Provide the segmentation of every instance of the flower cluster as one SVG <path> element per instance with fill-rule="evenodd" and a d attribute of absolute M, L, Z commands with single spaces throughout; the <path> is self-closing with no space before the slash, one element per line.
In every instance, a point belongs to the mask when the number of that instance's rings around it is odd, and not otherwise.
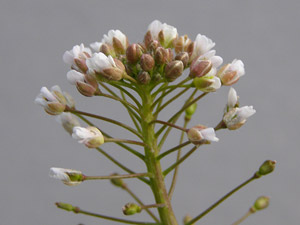
<path fill-rule="evenodd" d="M 91 43 L 89 48 L 83 44 L 77 45 L 63 54 L 63 60 L 68 66 L 67 79 L 83 96 L 108 98 L 121 103 L 128 112 L 134 128 L 114 119 L 78 110 L 72 97 L 67 93 L 62 91 L 59 86 L 53 86 L 49 91 L 45 86 L 40 90 L 40 94 L 36 97 L 35 102 L 43 107 L 48 114 L 54 115 L 56 119 L 71 136 L 80 143 L 91 149 L 95 149 L 119 167 L 130 174 L 124 175 L 114 174 L 110 176 L 85 176 L 80 171 L 53 167 L 50 171 L 50 176 L 60 180 L 66 185 L 75 186 L 86 180 L 105 179 L 111 179 L 112 183 L 128 192 L 140 204 L 128 203 L 123 208 L 123 213 L 128 216 L 145 211 L 159 224 L 177 225 L 170 199 L 174 190 L 178 166 L 202 145 L 220 141 L 215 132 L 221 129 L 236 130 L 246 123 L 246 120 L 256 112 L 252 106 L 239 107 L 239 98 L 235 90 L 231 87 L 228 94 L 227 104 L 216 127 L 199 124 L 187 128 L 190 121 L 197 109 L 197 102 L 211 92 L 215 92 L 223 86 L 230 86 L 234 84 L 245 74 L 244 64 L 240 59 L 235 59 L 230 63 L 223 65 L 223 59 L 216 54 L 215 43 L 205 35 L 198 34 L 194 40 L 190 39 L 188 35 L 179 35 L 176 28 L 165 23 L 155 20 L 148 27 L 142 42 L 130 43 L 126 35 L 119 30 L 111 30 L 99 41 Z M 102 148 L 106 142 L 112 142 L 118 145 L 144 162 L 147 169 L 147 173 L 136 173 L 117 160 Z M 151 186 L 157 204 L 144 205 L 128 188 L 121 178 L 137 178 Z M 112 137 L 104 130 L 93 124 L 88 117 L 110 123 L 133 134 L 139 140 L 131 140 Z M 166 107 L 181 96 L 191 91 L 190 95 L 179 110 L 174 113 L 167 121 L 159 120 L 159 113 Z M 163 146 L 172 128 L 176 128 L 181 131 L 181 137 L 177 146 L 164 151 Z M 256 179 L 274 170 L 275 161 L 267 161 L 252 179 Z M 160 160 L 177 150 L 177 160 L 163 171 Z M 173 169 L 175 170 L 170 191 L 166 190 L 164 179 Z M 80 209 L 64 203 L 56 203 L 59 208 L 80 213 Z M 199 218 L 186 218 L 185 225 L 193 225 Z M 181 150 L 190 144 L 193 148 L 181 157 Z M 176 124 L 183 112 L 185 114 L 183 127 Z M 160 220 L 149 209 L 155 207 L 159 210 Z M 137 145 L 144 147 L 144 154 L 130 146 Z M 87 126 L 81 126 L 78 119 L 82 120 Z M 173 91 L 177 91 L 175 96 L 169 96 Z M 129 222 L 121 219 L 115 219 L 119 222 Z M 197 92 L 203 92 L 197 97 Z"/>

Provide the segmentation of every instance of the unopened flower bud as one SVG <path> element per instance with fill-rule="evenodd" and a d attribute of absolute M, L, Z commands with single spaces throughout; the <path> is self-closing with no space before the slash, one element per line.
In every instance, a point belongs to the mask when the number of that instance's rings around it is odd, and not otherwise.
<path fill-rule="evenodd" d="M 232 61 L 232 63 L 225 65 L 218 71 L 217 75 L 221 80 L 223 85 L 229 86 L 232 85 L 238 81 L 240 77 L 244 75 L 245 73 L 244 65 L 242 61 L 236 59 Z"/>
<path fill-rule="evenodd" d="M 151 78 L 148 72 L 144 71 L 142 71 L 142 72 L 138 74 L 137 79 L 139 83 L 144 84 L 148 84 L 151 80 Z"/>
<path fill-rule="evenodd" d="M 140 64 L 143 70 L 149 72 L 152 70 L 155 64 L 153 57 L 149 54 L 143 54 L 141 57 Z"/>
<path fill-rule="evenodd" d="M 172 61 L 173 57 L 173 53 L 172 53 L 171 49 L 166 49 L 162 47 L 158 47 L 155 52 L 155 62 L 159 65 L 165 64 L 166 63 Z"/>
<path fill-rule="evenodd" d="M 171 82 L 175 80 L 180 76 L 181 76 L 184 68 L 182 61 L 176 60 L 171 62 L 170 62 L 166 65 L 165 70 L 165 77 L 168 82 Z"/>
<path fill-rule="evenodd" d="M 148 48 L 150 52 L 155 52 L 155 50 L 159 47 L 161 47 L 160 43 L 156 40 L 153 40 L 149 43 Z"/>
<path fill-rule="evenodd" d="M 152 80 L 155 82 L 157 82 L 161 80 L 162 78 L 161 74 L 160 73 L 157 73 L 153 74 L 153 76 Z"/>
<path fill-rule="evenodd" d="M 207 74 L 211 71 L 212 67 L 212 62 L 209 60 L 194 60 L 191 65 L 190 68 L 190 72 L 189 76 L 192 78 L 205 76 Z"/>
<path fill-rule="evenodd" d="M 60 123 L 67 132 L 68 132 L 71 136 L 73 132 L 73 128 L 76 126 L 80 126 L 80 124 L 78 120 L 75 116 L 68 112 L 66 113 L 64 112 L 62 113 L 56 117 L 56 121 Z"/>
<path fill-rule="evenodd" d="M 220 141 L 219 140 L 216 136 L 215 132 L 213 128 L 207 128 L 206 126 L 200 125 L 198 125 L 188 129 L 187 133 L 188 137 L 188 138 L 191 142 L 195 144 L 206 143 L 210 143 L 211 141 L 216 142 Z"/>
<path fill-rule="evenodd" d="M 202 77 L 197 77 L 193 80 L 193 84 L 194 84 L 196 88 L 204 92 L 214 92 L 221 87 L 221 82 L 219 78 L 214 76 L 206 76 Z"/>
<path fill-rule="evenodd" d="M 266 160 L 260 167 L 257 173 L 256 174 L 260 176 L 266 175 L 274 171 L 276 163 L 276 161 L 274 160 Z"/>
<path fill-rule="evenodd" d="M 126 50 L 126 57 L 128 62 L 132 64 L 136 64 L 140 59 L 142 54 L 143 54 L 143 50 L 141 46 L 138 44 L 132 44 L 131 46 L 130 44 Z"/>
<path fill-rule="evenodd" d="M 227 107 L 226 112 L 227 110 L 227 112 L 233 108 L 238 107 L 239 103 L 238 105 L 238 97 L 236 92 L 234 88 L 231 87 L 228 94 Z"/>
<path fill-rule="evenodd" d="M 179 60 L 183 62 L 184 68 L 186 68 L 188 64 L 189 60 L 189 56 L 187 52 L 182 52 L 178 54 L 177 54 L 175 58 L 175 60 Z"/>
<path fill-rule="evenodd" d="M 188 37 L 189 36 L 185 35 L 180 37 L 175 41 L 175 47 L 174 45 L 175 51 L 176 53 L 185 52 L 187 52 L 189 48 L 189 47 L 192 42 Z"/>
<path fill-rule="evenodd" d="M 229 130 L 234 130 L 239 128 L 246 123 L 247 118 L 248 118 L 254 114 L 255 114 L 256 110 L 252 108 L 254 107 L 252 106 L 243 106 L 245 107 L 237 108 L 233 108 L 226 113 L 225 114 L 223 117 L 223 120 Z"/>
<path fill-rule="evenodd" d="M 116 54 L 114 50 L 113 46 L 112 46 L 109 44 L 103 43 L 100 47 L 100 52 L 104 53 L 106 56 L 112 55 L 110 56 L 114 57 L 116 56 Z"/>
<path fill-rule="evenodd" d="M 83 176 L 84 177 L 81 171 L 74 170 L 70 169 L 58 168 L 53 167 L 51 168 L 50 169 L 50 174 L 49 172 L 50 177 L 61 180 L 64 184 L 71 186 L 75 186 L 80 184 L 83 180 Z"/>
<path fill-rule="evenodd" d="M 76 126 L 73 128 L 73 132 L 72 136 L 73 138 L 78 140 L 79 143 L 83 143 L 84 144 L 89 148 L 96 148 L 103 144 L 104 142 L 104 138 L 100 130 L 95 127 L 88 127 L 86 128 L 78 126 Z"/>
<path fill-rule="evenodd" d="M 74 211 L 75 207 L 70 204 L 61 202 L 57 202 L 55 203 L 58 208 L 68 211 Z"/>
<path fill-rule="evenodd" d="M 140 213 L 142 210 L 140 206 L 134 203 L 127 203 L 126 205 L 122 207 L 123 214 L 126 215 L 133 215 L 137 213 Z"/>
<path fill-rule="evenodd" d="M 251 211 L 254 212 L 261 210 L 262 210 L 268 207 L 269 205 L 270 198 L 265 196 L 260 196 L 262 197 L 257 198 L 254 204 L 251 208 Z"/>
<path fill-rule="evenodd" d="M 185 110 L 185 119 L 190 120 L 195 112 L 196 112 L 197 107 L 197 103 L 195 103 L 191 105 Z"/>
<path fill-rule="evenodd" d="M 123 181 L 121 178 L 113 178 L 110 180 L 112 184 L 118 187 L 119 187 L 123 188 L 125 183 Z M 112 176 L 117 175 L 119 174 L 115 173 L 113 174 L 112 175 Z"/>
<path fill-rule="evenodd" d="M 184 225 L 191 221 L 192 219 L 192 217 L 188 214 L 184 217 L 183 221 Z M 195 223 L 191 224 L 191 225 L 195 225 L 193 224 Z"/>

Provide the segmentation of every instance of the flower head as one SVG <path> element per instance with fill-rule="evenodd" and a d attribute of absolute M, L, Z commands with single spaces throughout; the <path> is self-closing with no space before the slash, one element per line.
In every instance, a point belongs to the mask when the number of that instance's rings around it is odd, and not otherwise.
<path fill-rule="evenodd" d="M 71 68 L 72 68 L 79 71 L 85 72 L 87 71 L 87 67 L 85 62 L 87 58 L 89 58 L 91 55 L 92 54 L 90 49 L 85 47 L 84 46 L 82 43 L 81 45 L 77 45 L 75 46 L 70 50 L 65 52 L 63 56 L 63 61 L 67 64 L 71 66 Z"/>
<path fill-rule="evenodd" d="M 110 30 L 107 35 L 104 35 L 102 41 L 102 43 L 106 43 L 114 47 L 115 51 L 120 54 L 124 54 L 126 49 L 128 46 L 128 40 L 125 34 L 124 34 L 119 30 Z"/>
<path fill-rule="evenodd" d="M 95 127 L 88 127 L 86 128 L 78 126 L 76 126 L 73 128 L 73 132 L 72 136 L 73 138 L 78 140 L 79 143 L 83 143 L 84 144 L 89 148 L 94 148 L 98 147 L 104 143 L 104 138 L 100 130 Z"/>
<path fill-rule="evenodd" d="M 65 110 L 66 106 L 73 108 L 74 106 L 74 101 L 70 95 L 65 92 L 63 93 L 59 86 L 56 85 L 51 88 L 50 92 L 46 87 L 42 87 L 40 91 L 40 93 L 35 99 L 35 103 L 42 106 L 45 110 L 46 112 L 52 115 L 57 115 L 61 113 Z"/>
<path fill-rule="evenodd" d="M 225 65 L 218 71 L 217 75 L 221 80 L 223 85 L 229 86 L 237 82 L 241 76 L 243 76 L 245 73 L 244 65 L 242 61 L 240 60 L 234 59 L 232 62 L 232 63 Z"/>
<path fill-rule="evenodd" d="M 223 118 L 223 120 L 229 130 L 234 130 L 240 128 L 246 121 L 249 117 L 256 113 L 256 110 L 252 107 L 254 106 L 243 106 L 245 107 L 237 108 L 233 108 L 226 113 L 225 114 Z"/>
<path fill-rule="evenodd" d="M 70 186 L 74 186 L 78 185 L 82 182 L 83 178 L 82 172 L 80 171 L 69 169 L 59 168 L 54 167 L 50 168 L 50 174 L 49 172 L 50 177 L 60 180 L 65 184 Z"/>
<path fill-rule="evenodd" d="M 89 74 L 93 74 L 100 75 L 109 80 L 113 80 L 117 81 L 122 79 L 125 72 L 125 68 L 121 61 L 117 60 L 119 59 L 114 59 L 111 55 L 107 56 L 101 52 L 97 53 L 94 53 L 92 57 L 87 60 L 87 65 L 89 70 Z"/>
<path fill-rule="evenodd" d="M 215 43 L 210 39 L 204 35 L 198 34 L 196 37 L 195 41 L 193 43 L 192 48 L 190 52 L 190 61 L 192 61 L 196 58 L 206 53 L 212 49 L 215 45 Z"/>
<path fill-rule="evenodd" d="M 212 128 L 208 128 L 202 125 L 198 125 L 189 129 L 187 132 L 188 137 L 191 142 L 195 144 L 204 143 L 207 141 L 209 142 L 214 141 L 212 142 L 217 142 L 220 140 L 216 137 L 215 130 Z"/>
<path fill-rule="evenodd" d="M 173 47 L 174 43 L 173 43 L 177 38 L 178 35 L 177 30 L 176 28 L 165 23 L 162 24 L 160 21 L 156 20 L 155 20 L 148 26 L 148 30 L 145 37 L 145 40 L 144 40 L 147 47 L 149 45 L 151 41 L 155 40 L 159 41 L 162 46 L 166 48 Z"/>

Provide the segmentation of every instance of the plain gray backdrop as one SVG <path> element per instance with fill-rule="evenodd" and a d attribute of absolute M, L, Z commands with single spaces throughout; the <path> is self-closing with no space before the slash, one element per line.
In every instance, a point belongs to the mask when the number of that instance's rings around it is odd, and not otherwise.
<path fill-rule="evenodd" d="M 115 223 L 66 212 L 55 208 L 54 201 L 68 202 L 90 211 L 122 217 L 121 207 L 132 200 L 126 193 L 114 187 L 107 181 L 96 181 L 86 182 L 76 187 L 69 187 L 48 177 L 48 171 L 51 166 L 77 169 L 92 175 L 104 175 L 122 171 L 97 152 L 84 147 L 71 138 L 52 117 L 45 113 L 41 108 L 32 102 L 42 86 L 59 85 L 75 97 L 78 108 L 116 118 L 129 125 L 129 120 L 119 104 L 99 98 L 84 98 L 66 80 L 67 67 L 62 60 L 63 53 L 74 45 L 82 43 L 87 44 L 102 39 L 109 29 L 119 29 L 127 35 L 131 43 L 141 41 L 149 23 L 156 18 L 178 28 L 179 35 L 188 34 L 193 40 L 198 33 L 205 34 L 216 42 L 217 53 L 223 57 L 225 62 L 230 62 L 235 58 L 240 58 L 245 62 L 246 75 L 234 86 L 240 97 L 241 105 L 253 105 L 258 112 L 238 131 L 219 131 L 220 142 L 201 148 L 181 167 L 180 176 L 173 200 L 174 209 L 180 222 L 186 213 L 195 216 L 223 195 L 252 175 L 265 158 L 278 160 L 276 171 L 272 174 L 252 183 L 229 199 L 197 224 L 213 224 L 228 225 L 244 214 L 259 195 L 271 196 L 270 208 L 251 217 L 243 224 L 271 224 L 275 225 L 298 224 L 300 219 L 299 174 L 299 114 L 299 61 L 299 19 L 300 0 L 262 0 L 158 1 L 133 0 L 83 1 L 2 0 L 0 4 L 0 65 L 1 71 L 0 94 L 1 107 L 0 198 L 0 225 L 75 225 L 81 223 L 88 225 Z M 216 93 L 210 95 L 202 101 L 191 124 L 203 123 L 212 127 L 220 120 L 227 97 L 228 88 L 224 87 Z M 145 166 L 113 144 L 106 144 L 105 149 L 132 167 L 142 171 Z M 149 189 L 137 181 L 130 181 L 129 185 L 147 204 L 154 203 Z M 115 136 L 126 137 L 125 132 L 101 121 L 98 125 L 106 129 Z M 185 100 L 180 98 L 170 109 L 164 111 L 162 118 L 168 118 Z M 142 213 L 129 219 L 151 221 L 147 214 Z M 166 149 L 177 144 L 177 138 L 169 138 Z M 165 167 L 173 161 L 163 161 Z M 180 134 L 174 131 L 172 137 Z"/>

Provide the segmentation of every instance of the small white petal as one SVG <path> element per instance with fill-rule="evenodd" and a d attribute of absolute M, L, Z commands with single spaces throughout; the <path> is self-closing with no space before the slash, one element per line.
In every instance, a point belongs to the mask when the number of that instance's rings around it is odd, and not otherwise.
<path fill-rule="evenodd" d="M 200 131 L 204 139 L 208 140 L 209 141 L 219 142 L 218 141 L 220 140 L 216 137 L 215 130 L 212 128 L 206 128 Z"/>
<path fill-rule="evenodd" d="M 238 98 L 237 94 L 234 88 L 231 87 L 229 91 L 228 96 L 227 106 L 230 108 L 232 108 L 237 104 Z"/>
<path fill-rule="evenodd" d="M 57 101 L 57 100 L 53 94 L 45 87 L 42 87 L 40 91 L 43 96 L 44 97 L 49 101 Z"/>
<path fill-rule="evenodd" d="M 102 42 L 93 42 L 95 43 L 91 43 L 90 46 L 94 51 L 99 52 L 100 50 L 101 45 L 102 47 Z"/>
<path fill-rule="evenodd" d="M 70 70 L 67 74 L 67 79 L 71 84 L 76 85 L 77 82 L 84 82 L 85 78 L 84 74 L 81 73 L 75 70 Z"/>

